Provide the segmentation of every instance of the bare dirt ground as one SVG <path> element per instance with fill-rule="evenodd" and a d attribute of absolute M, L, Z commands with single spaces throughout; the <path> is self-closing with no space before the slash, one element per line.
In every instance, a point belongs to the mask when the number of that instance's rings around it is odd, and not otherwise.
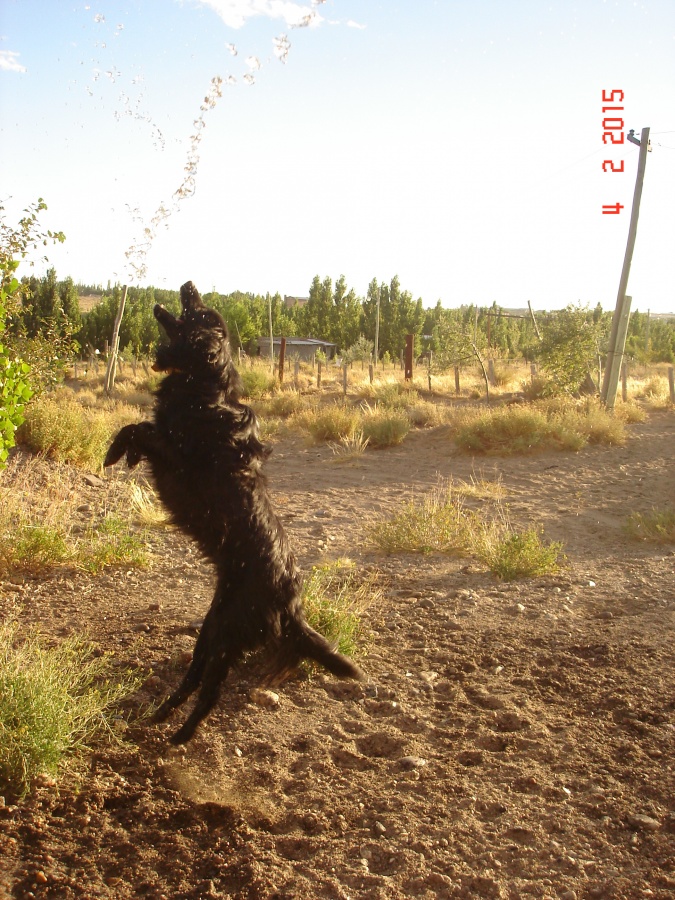
<path fill-rule="evenodd" d="M 633 427 L 626 447 L 508 459 L 478 459 L 454 455 L 444 428 L 412 433 L 399 448 L 367 452 L 357 462 L 336 464 L 328 448 L 307 448 L 298 440 L 278 440 L 268 470 L 275 500 L 303 568 L 343 555 L 381 572 L 384 601 L 368 611 L 369 640 L 361 662 L 370 680 L 363 684 L 341 683 L 323 676 L 282 685 L 278 707 L 265 709 L 251 701 L 256 672 L 247 667 L 230 677 L 223 701 L 187 749 L 172 750 L 166 739 L 172 727 L 141 721 L 128 728 L 125 745 L 100 748 L 78 781 L 40 785 L 23 804 L 0 806 L 0 897 L 25 898 L 308 898 L 670 898 L 675 896 L 675 555 L 672 548 L 637 542 L 622 531 L 627 515 L 675 500 L 675 416 L 665 412 Z M 137 703 L 158 701 L 177 683 L 190 655 L 197 622 L 210 602 L 211 575 L 184 538 L 170 531 L 152 534 L 155 563 L 147 572 L 116 570 L 95 578 L 63 569 L 46 578 L 8 578 L 0 593 L 2 606 L 20 603 L 22 619 L 55 636 L 82 631 L 148 676 Z M 564 541 L 569 566 L 560 576 L 502 584 L 476 565 L 443 556 L 380 556 L 363 542 L 363 522 L 436 485 L 439 477 L 469 479 L 502 475 L 514 524 L 542 524 L 547 538 Z M 74 474 L 73 489 L 90 508 L 100 504 L 106 488 Z"/>

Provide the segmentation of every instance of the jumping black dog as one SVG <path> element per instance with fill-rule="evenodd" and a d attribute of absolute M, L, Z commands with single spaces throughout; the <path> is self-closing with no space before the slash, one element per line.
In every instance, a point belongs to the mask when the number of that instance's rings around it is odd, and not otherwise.
<path fill-rule="evenodd" d="M 162 722 L 200 687 L 196 704 L 182 727 L 170 738 L 175 745 L 186 742 L 215 705 L 228 670 L 249 651 L 265 647 L 269 655 L 269 681 L 279 682 L 293 672 L 304 658 L 315 660 L 339 678 L 362 678 L 360 669 L 307 624 L 301 602 L 301 579 L 282 524 L 273 511 L 262 466 L 270 451 L 260 440 L 257 418 L 250 407 L 240 402 L 243 384 L 232 362 L 227 326 L 218 312 L 206 307 L 192 282 L 185 283 L 180 291 L 183 314 L 177 319 L 161 305 L 154 306 L 155 317 L 170 339 L 168 345 L 159 346 L 154 369 L 167 373 L 157 389 L 153 421 L 127 425 L 120 430 L 108 450 L 104 464 L 109 467 L 125 456 L 130 468 L 147 458 L 160 499 L 169 511 L 173 522 L 196 541 L 203 554 L 216 565 L 218 586 L 196 642 L 192 661 L 180 686 L 159 708 L 154 719 Z"/>

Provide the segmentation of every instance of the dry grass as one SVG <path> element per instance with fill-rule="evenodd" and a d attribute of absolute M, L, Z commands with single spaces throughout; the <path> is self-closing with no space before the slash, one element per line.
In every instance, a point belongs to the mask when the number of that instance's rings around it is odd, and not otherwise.
<path fill-rule="evenodd" d="M 27 408 L 25 421 L 17 433 L 17 442 L 32 452 L 94 471 L 100 470 L 112 436 L 124 425 L 138 420 L 138 409 L 123 402 L 109 401 L 93 407 L 82 405 L 72 391 L 62 388 L 56 392 L 39 397 Z"/>
<path fill-rule="evenodd" d="M 533 577 L 558 572 L 563 561 L 562 544 L 544 541 L 539 530 L 531 527 L 523 531 L 517 531 L 511 526 L 507 511 L 500 502 L 499 489 L 493 491 L 493 502 L 476 512 L 466 506 L 457 487 L 451 481 L 419 499 L 412 499 L 395 515 L 372 523 L 367 529 L 367 537 L 377 548 L 389 555 L 402 552 L 429 553 L 435 552 L 460 556 L 471 556 L 483 563 L 496 577 L 505 580 Z"/>
<path fill-rule="evenodd" d="M 654 509 L 648 513 L 642 513 L 636 512 L 631 515 L 627 523 L 627 530 L 634 537 L 640 540 L 664 544 L 675 543 L 675 508 L 668 507 L 661 509 Z"/>

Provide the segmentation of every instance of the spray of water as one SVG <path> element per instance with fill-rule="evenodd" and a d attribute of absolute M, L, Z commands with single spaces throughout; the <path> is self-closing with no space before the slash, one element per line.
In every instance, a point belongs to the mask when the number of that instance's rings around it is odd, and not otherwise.
<path fill-rule="evenodd" d="M 168 219 L 178 210 L 180 203 L 194 194 L 196 189 L 196 178 L 200 156 L 199 149 L 203 136 L 207 113 L 214 109 L 222 94 L 224 80 L 219 76 L 214 76 L 211 81 L 209 90 L 201 104 L 199 116 L 194 120 L 194 130 L 189 140 L 189 147 L 182 181 L 173 194 L 170 202 L 162 202 L 138 239 L 134 241 L 125 254 L 130 281 L 139 282 L 147 276 L 147 257 L 160 225 L 167 224 Z"/>

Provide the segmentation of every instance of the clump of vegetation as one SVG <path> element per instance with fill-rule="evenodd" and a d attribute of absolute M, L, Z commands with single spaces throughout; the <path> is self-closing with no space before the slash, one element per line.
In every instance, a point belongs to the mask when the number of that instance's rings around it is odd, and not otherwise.
<path fill-rule="evenodd" d="M 353 437 L 360 425 L 360 417 L 358 411 L 343 404 L 333 404 L 301 412 L 294 417 L 294 422 L 303 430 L 309 433 L 316 443 L 327 442 L 339 442 Z"/>
<path fill-rule="evenodd" d="M 335 456 L 335 461 L 344 462 L 357 458 L 365 452 L 369 442 L 367 438 L 365 438 L 362 430 L 357 430 L 352 437 L 344 437 L 338 442 L 330 442 L 329 445 Z"/>
<path fill-rule="evenodd" d="M 139 688 L 140 679 L 118 670 L 112 678 L 110 656 L 98 655 L 94 647 L 79 638 L 70 638 L 52 647 L 34 632 L 19 637 L 16 622 L 0 624 L 0 788 L 6 796 L 19 799 L 29 791 L 33 780 L 39 775 L 56 776 L 65 765 L 76 763 L 93 741 L 101 737 L 114 735 L 114 718 L 121 702 Z"/>
<path fill-rule="evenodd" d="M 560 560 L 562 556 L 562 544 L 558 542 L 545 542 L 537 529 L 531 528 L 521 532 L 515 532 L 506 527 L 487 526 L 477 533 L 473 546 L 473 551 L 476 557 L 487 566 L 490 571 L 500 579 L 508 581 L 557 573 L 560 569 Z"/>
<path fill-rule="evenodd" d="M 400 444 L 410 430 L 410 421 L 405 412 L 397 409 L 373 407 L 365 405 L 362 411 L 360 430 L 371 447 L 382 448 Z"/>
<path fill-rule="evenodd" d="M 426 554 L 436 552 L 467 556 L 471 544 L 470 533 L 475 515 L 463 506 L 460 498 L 455 498 L 452 486 L 445 489 L 441 488 L 421 498 L 409 500 L 395 516 L 372 523 L 367 530 L 369 539 L 381 550 L 389 555 L 398 552 L 418 552 Z"/>
<path fill-rule="evenodd" d="M 649 513 L 635 512 L 628 518 L 627 529 L 632 536 L 641 540 L 659 543 L 675 543 L 675 509 L 667 508 L 663 509 L 654 509 Z"/>
<path fill-rule="evenodd" d="M 279 383 L 277 378 L 269 373 L 260 368 L 249 368 L 240 370 L 244 388 L 243 396 L 250 399 L 255 400 L 260 399 L 269 394 L 274 394 L 279 388 Z"/>
<path fill-rule="evenodd" d="M 358 654 L 358 642 L 364 636 L 362 620 L 363 613 L 372 604 L 381 600 L 382 594 L 374 575 L 364 577 L 358 574 L 354 563 L 344 558 L 334 562 L 314 567 L 304 582 L 302 598 L 308 622 L 331 642 L 335 644 L 340 653 L 352 657 Z"/>
<path fill-rule="evenodd" d="M 563 544 L 552 542 L 546 543 L 536 529 L 517 531 L 511 527 L 506 512 L 500 504 L 500 491 L 494 491 L 495 504 L 487 513 L 483 507 L 480 514 L 468 508 L 459 495 L 462 490 L 451 483 L 417 500 L 411 500 L 394 516 L 372 523 L 367 530 L 368 538 L 379 549 L 388 554 L 400 552 L 417 552 L 426 554 L 436 552 L 479 559 L 494 575 L 504 580 L 550 574 L 559 571 Z"/>
<path fill-rule="evenodd" d="M 67 525 L 37 523 L 21 517 L 1 517 L 0 522 L 0 574 L 15 571 L 20 571 L 40 574 L 60 565 L 69 565 L 95 574 L 110 566 L 122 564 L 143 567 L 148 564 L 148 555 L 142 536 L 131 531 L 127 523 L 117 516 L 108 515 L 101 522 L 86 529 L 79 535 L 74 535 Z"/>
<path fill-rule="evenodd" d="M 100 408 L 89 408 L 82 406 L 66 389 L 50 394 L 46 394 L 37 399 L 27 410 L 25 419 L 16 436 L 21 444 L 31 451 L 84 468 L 99 470 L 102 466 L 106 451 L 114 434 L 125 424 L 138 420 L 138 409 L 123 404 Z"/>
<path fill-rule="evenodd" d="M 454 438 L 460 450 L 476 454 L 501 455 L 525 454 L 548 449 L 578 451 L 588 443 L 618 445 L 623 444 L 626 439 L 625 425 L 620 417 L 611 415 L 596 402 L 579 402 L 568 400 L 552 400 L 529 406 L 517 406 L 485 412 L 461 425 Z"/>

